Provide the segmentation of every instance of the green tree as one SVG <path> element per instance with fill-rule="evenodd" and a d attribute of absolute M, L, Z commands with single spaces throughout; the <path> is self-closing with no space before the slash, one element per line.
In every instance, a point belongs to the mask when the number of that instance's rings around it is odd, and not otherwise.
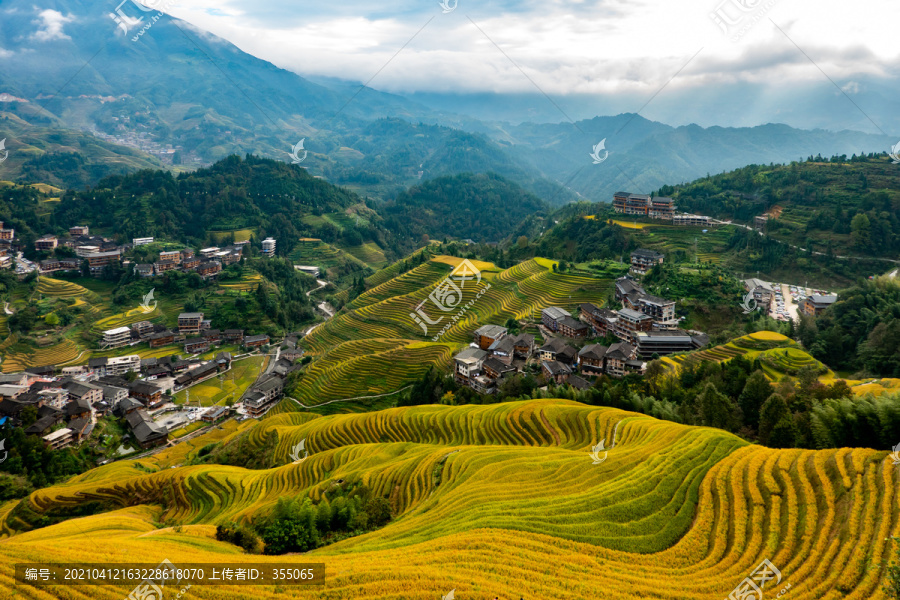
<path fill-rule="evenodd" d="M 759 424 L 759 439 L 764 445 L 769 445 L 770 439 L 777 425 L 783 431 L 786 426 L 783 422 L 788 420 L 792 422 L 792 417 L 786 401 L 780 394 L 773 394 L 764 402 L 760 411 Z"/>
<path fill-rule="evenodd" d="M 857 213 L 851 221 L 851 238 L 854 248 L 861 250 L 868 250 L 871 245 L 871 224 L 868 216 L 862 213 Z"/>
<path fill-rule="evenodd" d="M 739 404 L 743 412 L 744 420 L 746 424 L 756 431 L 759 427 L 760 411 L 764 403 L 773 392 L 772 387 L 762 370 L 758 370 L 753 372 L 747 380 L 739 398 Z"/>
<path fill-rule="evenodd" d="M 709 381 L 699 396 L 698 401 L 703 423 L 705 426 L 715 427 L 729 431 L 735 431 L 740 422 L 738 416 L 738 406 L 732 399 L 719 391 L 713 383 Z"/>

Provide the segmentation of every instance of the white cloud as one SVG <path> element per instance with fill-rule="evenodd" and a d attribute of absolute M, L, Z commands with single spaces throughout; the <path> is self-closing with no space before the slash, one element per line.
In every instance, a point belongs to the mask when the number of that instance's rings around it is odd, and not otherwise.
<path fill-rule="evenodd" d="M 39 19 L 33 22 L 38 25 L 38 29 L 30 38 L 42 42 L 58 40 L 72 39 L 62 31 L 65 24 L 74 21 L 73 17 L 64 15 L 56 10 L 49 9 L 45 9 L 38 14 Z"/>
<path fill-rule="evenodd" d="M 841 87 L 841 90 L 848 94 L 856 94 L 860 92 L 860 87 L 859 82 L 851 81 Z"/>
<path fill-rule="evenodd" d="M 197 0 L 175 5 L 171 13 L 229 40 L 245 51 L 303 75 L 328 75 L 365 82 L 381 70 L 371 86 L 387 91 L 464 91 L 535 92 L 531 79 L 547 94 L 653 94 L 669 81 L 701 47 L 703 51 L 669 85 L 673 88 L 739 82 L 786 86 L 796 80 L 824 79 L 819 67 L 840 83 L 861 75 L 895 76 L 898 53 L 890 20 L 883 17 L 896 9 L 891 0 L 874 0 L 850 6 L 842 0 L 778 0 L 736 42 L 729 40 L 710 17 L 723 0 L 599 0 L 591 3 L 578 0 L 460 1 L 456 11 L 443 15 L 438 2 L 395 1 L 386 9 L 384 4 L 351 0 L 342 3 L 300 2 L 293 0 Z M 409 41 L 427 21 L 426 29 Z"/>
<path fill-rule="evenodd" d="M 13 56 L 14 53 L 12 51 L 4 49 L 5 48 L 0 47 L 0 59 L 4 59 Z"/>

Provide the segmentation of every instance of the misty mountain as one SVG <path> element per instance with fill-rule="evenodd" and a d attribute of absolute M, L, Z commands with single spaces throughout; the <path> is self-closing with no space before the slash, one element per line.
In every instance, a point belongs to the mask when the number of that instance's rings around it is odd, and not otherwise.
<path fill-rule="evenodd" d="M 129 19 L 143 19 L 124 34 L 111 17 L 117 5 L 79 0 L 42 0 L 40 7 L 27 0 L 4 0 L 0 22 L 0 116 L 21 121 L 24 127 L 13 131 L 0 120 L 0 139 L 8 137 L 7 148 L 49 146 L 34 137 L 41 128 L 75 128 L 165 159 L 175 170 L 206 165 L 231 154 L 251 154 L 289 161 L 291 147 L 304 140 L 302 168 L 365 196 L 390 200 L 409 187 L 434 177 L 464 173 L 497 173 L 516 182 L 554 206 L 580 198 L 608 201 L 616 189 L 645 191 L 750 164 L 789 161 L 809 156 L 884 151 L 895 141 L 882 136 L 852 132 L 804 131 L 782 125 L 736 128 L 687 126 L 673 127 L 629 112 L 570 123 L 508 123 L 480 120 L 453 111 L 452 103 L 430 108 L 422 102 L 329 77 L 311 81 L 245 53 L 231 43 L 164 14 L 140 10 L 130 1 L 120 8 Z M 95 182 L 108 171 L 93 168 L 93 157 L 86 156 L 87 166 L 78 173 L 47 169 L 14 172 L 18 179 L 42 177 L 71 186 Z M 600 164 L 592 164 L 591 149 L 603 139 L 610 156 Z M 123 170 L 134 170 L 133 161 L 123 161 Z M 484 99 L 487 108 L 496 102 Z"/>

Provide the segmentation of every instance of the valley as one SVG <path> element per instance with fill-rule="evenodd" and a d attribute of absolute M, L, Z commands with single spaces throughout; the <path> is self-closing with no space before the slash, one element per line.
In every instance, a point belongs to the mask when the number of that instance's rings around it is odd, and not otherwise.
<path fill-rule="evenodd" d="M 5 0 L 0 9 L 0 585 L 0 600 L 344 600 L 609 599 L 900 600 L 900 151 L 896 67 L 887 4 L 783 3 L 467 3 L 203 3 L 67 0 Z"/>

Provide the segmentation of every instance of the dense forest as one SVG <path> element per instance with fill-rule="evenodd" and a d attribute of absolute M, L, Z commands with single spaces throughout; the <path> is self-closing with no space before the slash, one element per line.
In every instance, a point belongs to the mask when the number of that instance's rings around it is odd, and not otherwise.
<path fill-rule="evenodd" d="M 900 282 L 895 278 L 881 277 L 842 291 L 837 302 L 816 319 L 803 318 L 798 329 L 799 338 L 815 357 L 839 370 L 845 370 L 871 376 L 900 377 Z"/>
<path fill-rule="evenodd" d="M 549 208 L 543 201 L 512 182 L 494 174 L 464 174 L 441 177 L 411 188 L 378 209 L 385 219 L 384 225 L 402 240 L 411 240 L 414 244 L 425 235 L 437 239 L 452 237 L 465 239 L 469 238 L 479 243 L 503 241 L 526 217 L 544 214 Z"/>
<path fill-rule="evenodd" d="M 67 191 L 49 218 L 51 228 L 64 229 L 75 223 L 87 224 L 96 229 L 113 231 L 121 241 L 147 236 L 182 241 L 206 241 L 209 232 L 254 228 L 260 237 L 274 236 L 279 240 L 279 253 L 288 253 L 300 237 L 316 232 L 303 221 L 303 216 L 342 211 L 362 201 L 356 195 L 311 176 L 305 170 L 277 161 L 250 156 L 243 159 L 231 156 L 206 169 L 177 176 L 161 171 L 141 171 L 132 175 L 104 179 L 96 188 L 83 192 Z"/>

